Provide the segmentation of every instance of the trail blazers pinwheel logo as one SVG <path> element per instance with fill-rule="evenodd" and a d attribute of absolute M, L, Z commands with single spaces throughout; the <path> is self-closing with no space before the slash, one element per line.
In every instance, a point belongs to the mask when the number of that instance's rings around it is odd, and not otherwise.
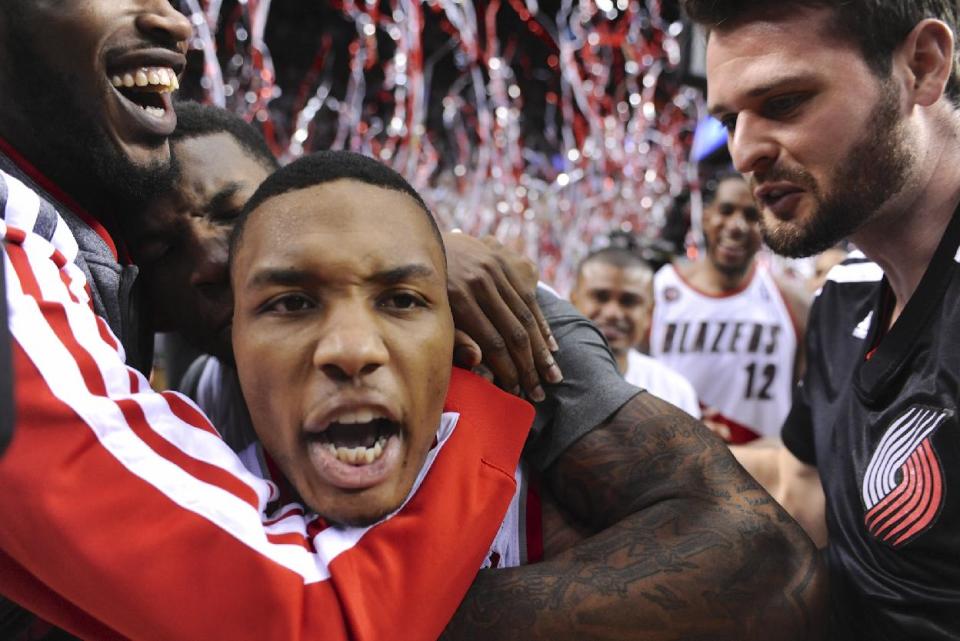
<path fill-rule="evenodd" d="M 862 486 L 862 497 L 866 508 L 865 523 L 868 530 L 875 538 L 895 548 L 905 545 L 932 525 L 936 519 L 944 500 L 944 486 L 943 469 L 931 442 L 933 434 L 946 419 L 952 415 L 951 411 L 919 406 L 913 406 L 891 424 L 880 441 L 867 467 Z"/>

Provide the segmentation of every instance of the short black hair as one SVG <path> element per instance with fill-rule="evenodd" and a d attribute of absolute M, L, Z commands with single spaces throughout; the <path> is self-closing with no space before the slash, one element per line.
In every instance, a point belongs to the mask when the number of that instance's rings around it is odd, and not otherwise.
<path fill-rule="evenodd" d="M 579 264 L 576 273 L 577 282 L 581 278 L 584 267 L 590 263 L 597 262 L 609 265 L 621 269 L 626 269 L 638 267 L 653 273 L 653 269 L 651 265 L 635 251 L 621 247 L 606 247 L 594 251 L 588 254 Z"/>
<path fill-rule="evenodd" d="M 177 126 L 170 138 L 171 146 L 179 141 L 221 133 L 225 133 L 233 137 L 251 156 L 271 172 L 279 168 L 279 163 L 259 131 L 252 125 L 236 114 L 221 108 L 189 101 L 175 102 L 174 107 L 178 120 Z"/>
<path fill-rule="evenodd" d="M 245 205 L 233 229 L 230 245 L 231 262 L 238 250 L 246 224 L 252 213 L 267 200 L 283 194 L 343 179 L 353 180 L 409 195 L 423 211 L 446 260 L 443 240 L 435 218 L 419 193 L 397 171 L 374 159 L 355 152 L 326 150 L 305 155 L 275 172 L 264 181 Z"/>
<path fill-rule="evenodd" d="M 786 13 L 792 8 L 829 8 L 834 12 L 830 28 L 834 36 L 857 44 L 865 60 L 877 76 L 886 77 L 890 74 L 893 54 L 916 25 L 925 18 L 936 18 L 947 24 L 956 38 L 960 37 L 958 19 L 960 14 L 956 0 L 827 0 L 682 0 L 683 9 L 692 20 L 708 29 L 721 31 L 735 28 L 755 16 Z M 954 67 L 944 92 L 954 105 L 960 105 L 960 64 L 955 51 Z"/>
<path fill-rule="evenodd" d="M 749 185 L 749 181 L 741 174 L 735 171 L 727 170 L 718 173 L 706 182 L 703 192 L 703 207 L 710 206 L 714 202 L 722 184 L 729 181 L 738 181 Z"/>

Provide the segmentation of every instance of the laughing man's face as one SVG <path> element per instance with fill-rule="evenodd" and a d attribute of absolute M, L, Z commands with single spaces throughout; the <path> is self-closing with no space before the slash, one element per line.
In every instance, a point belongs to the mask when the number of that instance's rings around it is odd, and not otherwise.
<path fill-rule="evenodd" d="M 170 160 L 168 137 L 177 125 L 170 94 L 178 87 L 178 77 L 184 69 L 186 41 L 192 33 L 189 21 L 165 0 L 30 0 L 0 13 L 0 46 L 4 60 L 0 62 L 0 82 L 6 97 L 0 101 L 3 134 L 55 179 L 71 172 L 96 181 L 100 189 L 168 167 Z M 82 181 L 76 180 L 82 192 Z"/>

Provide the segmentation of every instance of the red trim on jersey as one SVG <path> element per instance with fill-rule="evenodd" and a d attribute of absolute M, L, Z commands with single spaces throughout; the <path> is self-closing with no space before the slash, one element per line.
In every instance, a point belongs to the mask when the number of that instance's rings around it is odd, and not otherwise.
<path fill-rule="evenodd" d="M 62 281 L 72 302 L 79 304 L 79 300 L 70 288 L 71 283 L 69 277 L 65 271 L 61 270 L 59 273 L 61 281 Z"/>
<path fill-rule="evenodd" d="M 719 413 L 710 416 L 710 420 L 720 423 L 728 428 L 730 432 L 730 438 L 726 441 L 731 444 L 744 444 L 759 439 L 761 436 L 750 428 Z M 708 406 L 701 404 L 701 409 L 707 409 Z"/>
<path fill-rule="evenodd" d="M 698 294 L 713 299 L 720 299 L 729 298 L 741 294 L 750 286 L 757 271 L 757 264 L 755 259 L 751 266 L 750 271 L 745 280 L 738 288 L 720 293 L 713 293 L 702 290 L 687 279 L 676 265 L 671 264 L 675 273 L 680 281 L 686 286 Z"/>
<path fill-rule="evenodd" d="M 40 287 L 30 268 L 29 260 L 24 251 L 21 242 L 16 241 L 12 243 L 8 241 L 6 244 L 6 253 L 14 270 L 18 277 L 22 291 L 27 295 L 36 299 L 40 300 Z M 7 238 L 14 236 L 16 235 L 10 232 L 17 232 L 21 237 L 24 233 L 20 230 L 7 227 Z"/>
<path fill-rule="evenodd" d="M 289 506 L 279 514 L 270 519 L 264 520 L 263 525 L 273 525 L 282 521 L 292 516 L 298 516 L 303 517 L 305 513 L 303 509 L 297 505 Z"/>
<path fill-rule="evenodd" d="M 173 392 L 167 391 L 160 394 L 166 401 L 172 413 L 181 420 L 186 423 L 204 430 L 216 436 L 220 437 L 220 435 L 207 417 L 184 400 L 182 396 Z"/>
<path fill-rule="evenodd" d="M 132 393 L 136 394 L 140 392 L 140 386 L 139 379 L 137 375 L 134 370 L 128 368 L 128 376 L 131 392 Z"/>
<path fill-rule="evenodd" d="M 526 521 L 525 525 L 526 535 L 527 564 L 542 562 L 544 555 L 542 509 L 539 475 L 531 470 L 528 476 L 526 510 L 525 509 Z"/>
<path fill-rule="evenodd" d="M 133 399 L 126 398 L 114 401 L 130 429 L 157 454 L 180 467 L 199 480 L 220 487 L 257 508 L 260 501 L 251 488 L 228 472 L 214 465 L 189 456 L 156 432 L 149 423 L 141 406 Z M 106 383 L 95 360 L 86 348 L 81 345 L 72 331 L 63 305 L 44 300 L 48 324 L 73 359 L 90 394 L 101 397 L 108 397 Z M 21 245 L 8 244 L 8 256 L 25 292 L 41 301 L 40 289 L 30 268 L 28 260 Z M 203 427 L 190 424 L 199 429 Z"/>
<path fill-rule="evenodd" d="M 119 347 L 106 322 L 100 315 L 96 316 L 99 335 L 103 341 L 107 344 L 116 352 L 119 348 Z"/>
<path fill-rule="evenodd" d="M 22 230 L 8 225 L 6 228 L 5 239 L 8 243 L 13 243 L 18 245 L 22 245 L 26 237 L 26 233 Z"/>
<path fill-rule="evenodd" d="M 119 262 L 119 258 L 117 246 L 104 225 L 38 169 L 4 139 L 0 136 L 0 151 L 11 160 L 38 185 L 56 199 L 67 207 L 104 240 L 113 255 L 114 259 Z M 124 249 L 124 264 L 130 264 L 129 257 Z"/>

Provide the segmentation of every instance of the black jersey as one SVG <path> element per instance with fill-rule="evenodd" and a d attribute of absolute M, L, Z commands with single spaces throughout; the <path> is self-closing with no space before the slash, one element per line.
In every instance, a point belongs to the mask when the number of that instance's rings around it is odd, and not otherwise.
<path fill-rule="evenodd" d="M 826 519 L 829 533 L 828 562 L 830 569 L 835 639 L 889 640 L 960 639 L 960 424 L 958 418 L 960 374 L 960 216 L 952 220 L 918 288 L 889 333 L 883 334 L 884 309 L 893 296 L 879 267 L 859 254 L 835 269 L 812 307 L 807 338 L 808 368 L 782 432 L 784 443 L 796 457 L 818 468 L 826 496 Z"/>

